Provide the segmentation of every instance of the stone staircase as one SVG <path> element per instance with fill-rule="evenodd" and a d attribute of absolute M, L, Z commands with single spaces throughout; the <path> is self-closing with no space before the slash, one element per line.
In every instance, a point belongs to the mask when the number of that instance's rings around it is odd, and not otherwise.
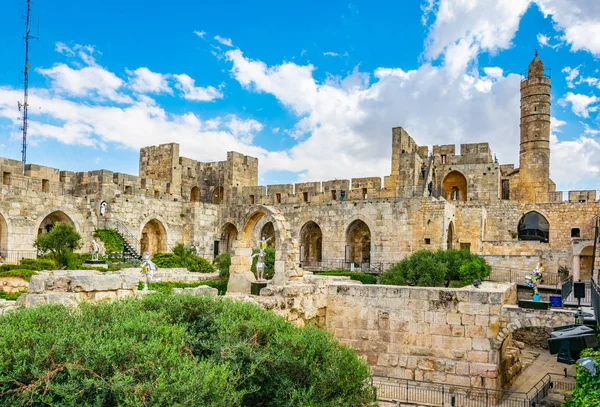
<path fill-rule="evenodd" d="M 117 235 L 123 243 L 124 248 L 123 257 L 127 259 L 141 259 L 141 254 L 137 251 L 140 245 L 138 240 L 132 232 L 128 228 L 124 223 L 118 220 L 114 219 L 110 219 L 106 221 L 105 228 L 116 230 L 115 231 Z"/>

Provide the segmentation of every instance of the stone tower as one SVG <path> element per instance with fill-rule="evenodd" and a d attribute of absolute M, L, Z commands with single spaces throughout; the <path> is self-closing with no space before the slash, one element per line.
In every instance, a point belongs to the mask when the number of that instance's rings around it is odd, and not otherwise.
<path fill-rule="evenodd" d="M 550 183 L 549 175 L 550 157 L 550 112 L 551 102 L 550 93 L 551 87 L 550 78 L 544 72 L 544 64 L 538 56 L 536 50 L 536 54 L 528 68 L 527 76 L 520 84 L 521 102 L 520 131 L 520 153 L 519 192 L 518 197 L 519 201 L 527 203 L 542 202 L 547 202 Z"/>

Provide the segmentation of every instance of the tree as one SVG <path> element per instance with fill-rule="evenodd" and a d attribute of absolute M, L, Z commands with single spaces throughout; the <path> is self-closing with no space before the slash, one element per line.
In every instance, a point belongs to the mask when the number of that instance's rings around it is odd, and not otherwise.
<path fill-rule="evenodd" d="M 40 251 L 44 253 L 50 253 L 59 266 L 67 266 L 70 258 L 74 250 L 81 248 L 81 235 L 75 230 L 73 226 L 60 222 L 56 222 L 50 231 L 38 236 L 34 242 L 34 246 Z"/>

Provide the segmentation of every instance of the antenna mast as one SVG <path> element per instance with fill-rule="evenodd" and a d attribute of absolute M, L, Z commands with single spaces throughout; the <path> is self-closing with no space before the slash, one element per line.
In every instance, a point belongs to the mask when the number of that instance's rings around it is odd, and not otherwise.
<path fill-rule="evenodd" d="M 25 174 L 27 139 L 28 119 L 28 72 L 30 67 L 29 62 L 29 40 L 36 38 L 30 35 L 30 22 L 31 4 L 31 0 L 26 0 L 27 4 L 27 11 L 25 21 L 26 32 L 24 37 L 25 43 L 25 51 L 24 80 L 24 98 L 22 107 L 23 107 L 22 129 L 23 133 L 22 140 L 23 138 L 22 152 L 23 174 Z"/>

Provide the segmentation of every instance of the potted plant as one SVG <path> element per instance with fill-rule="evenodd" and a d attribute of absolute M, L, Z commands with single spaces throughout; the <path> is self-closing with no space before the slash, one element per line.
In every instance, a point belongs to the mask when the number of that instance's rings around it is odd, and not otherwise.
<path fill-rule="evenodd" d="M 570 272 L 569 268 L 563 265 L 560 265 L 558 269 L 558 273 L 562 280 L 564 280 L 568 277 Z"/>

